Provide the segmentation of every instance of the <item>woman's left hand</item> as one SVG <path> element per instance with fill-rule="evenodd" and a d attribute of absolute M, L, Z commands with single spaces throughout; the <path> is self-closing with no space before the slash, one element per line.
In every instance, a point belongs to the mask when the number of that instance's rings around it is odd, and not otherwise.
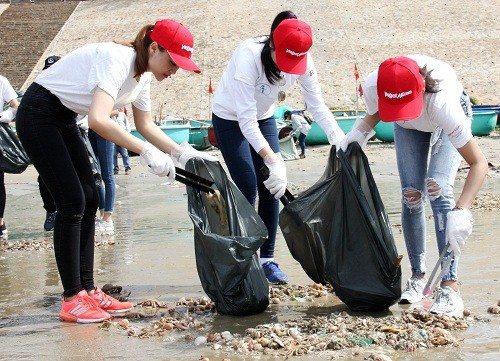
<path fill-rule="evenodd" d="M 217 159 L 209 154 L 198 151 L 193 148 L 189 143 L 185 141 L 185 142 L 181 143 L 180 146 L 181 150 L 173 150 L 171 154 L 174 161 L 178 163 L 184 169 L 188 160 L 192 158 L 199 158 L 204 159 L 208 161 L 217 161 Z"/>

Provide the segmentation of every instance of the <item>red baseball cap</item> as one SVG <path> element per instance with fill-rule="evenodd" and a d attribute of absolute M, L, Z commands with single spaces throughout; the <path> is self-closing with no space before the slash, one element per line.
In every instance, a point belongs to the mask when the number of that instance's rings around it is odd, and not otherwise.
<path fill-rule="evenodd" d="M 150 36 L 153 41 L 157 42 L 160 46 L 166 50 L 176 65 L 185 70 L 192 71 L 196 73 L 201 73 L 200 69 L 191 59 L 194 43 L 194 38 L 188 29 L 182 24 L 170 19 L 163 19 L 156 22 Z"/>
<path fill-rule="evenodd" d="M 408 57 L 398 56 L 386 60 L 379 66 L 377 82 L 378 104 L 380 119 L 386 122 L 390 122 L 404 120 L 412 120 L 416 119 L 421 115 L 423 107 L 423 96 L 425 85 L 417 63 Z"/>
<path fill-rule="evenodd" d="M 285 19 L 277 26 L 273 33 L 273 41 L 276 57 L 276 62 L 279 69 L 285 73 L 302 75 L 306 72 L 307 64 L 307 53 L 313 44 L 311 27 L 306 23 L 298 19 Z"/>

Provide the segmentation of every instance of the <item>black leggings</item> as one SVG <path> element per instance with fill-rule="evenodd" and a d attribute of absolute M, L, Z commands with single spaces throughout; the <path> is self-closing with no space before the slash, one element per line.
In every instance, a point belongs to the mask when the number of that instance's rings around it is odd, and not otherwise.
<path fill-rule="evenodd" d="M 0 218 L 3 218 L 6 204 L 6 194 L 4 177 L 5 173 L 4 172 L 0 170 Z"/>
<path fill-rule="evenodd" d="M 29 157 L 53 198 L 58 211 L 54 229 L 54 247 L 56 260 L 64 291 L 64 296 L 71 297 L 83 289 L 89 291 L 94 288 L 93 272 L 94 254 L 94 239 L 95 215 L 98 205 L 98 195 L 85 145 L 75 121 L 76 114 L 64 106 L 59 99 L 42 86 L 33 82 L 24 95 L 16 115 L 16 127 L 19 138 Z"/>

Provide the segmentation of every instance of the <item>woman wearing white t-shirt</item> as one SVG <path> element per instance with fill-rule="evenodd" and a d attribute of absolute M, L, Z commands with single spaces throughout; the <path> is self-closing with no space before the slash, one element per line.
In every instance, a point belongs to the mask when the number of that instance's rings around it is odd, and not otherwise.
<path fill-rule="evenodd" d="M 164 151 L 171 154 L 182 166 L 192 156 L 207 157 L 187 145 L 179 146 L 163 133 L 153 122 L 151 115 L 150 87 L 151 75 L 160 81 L 176 73 L 178 67 L 199 73 L 199 69 L 191 59 L 193 47 L 193 36 L 183 25 L 172 20 L 165 19 L 143 27 L 133 42 L 121 44 L 111 43 L 89 44 L 71 52 L 39 75 L 24 95 L 17 114 L 16 126 L 19 137 L 31 160 L 54 198 L 58 210 L 54 230 L 54 246 L 56 259 L 64 290 L 60 318 L 65 321 L 86 323 L 103 321 L 113 314 L 119 314 L 132 308 L 132 303 L 116 301 L 94 286 L 93 271 L 95 215 L 98 203 L 98 195 L 86 149 L 76 124 L 76 114 L 88 115 L 88 126 L 103 137 L 140 155 L 140 164 L 148 165 L 153 173 L 174 180 L 175 168 L 172 160 Z M 109 117 L 112 111 L 131 103 L 136 127 L 149 142 L 144 142 L 128 133 Z"/>
<path fill-rule="evenodd" d="M 488 169 L 486 160 L 471 133 L 471 121 L 472 113 L 470 101 L 452 67 L 445 62 L 422 55 L 412 55 L 387 59 L 366 78 L 363 89 L 368 113 L 342 141 L 341 147 L 344 151 L 348 144 L 355 141 L 365 145 L 373 128 L 379 121 L 394 122 L 395 145 L 402 190 L 402 227 L 413 274 L 402 294 L 400 303 L 414 303 L 422 300 L 425 283 L 425 253 L 426 237 L 424 203 L 425 197 L 429 199 L 434 214 L 435 230 L 440 253 L 448 242 L 450 251 L 447 257 L 453 257 L 450 267 L 443 276 L 439 293 L 430 311 L 437 314 L 462 315 L 463 303 L 457 285 L 457 265 L 461 249 L 472 230 L 473 219 L 469 209 L 483 182 Z M 457 171 L 462 158 L 471 166 L 461 194 L 456 204 L 453 195 L 453 187 Z"/>
<path fill-rule="evenodd" d="M 5 123 L 9 123 L 13 121 L 15 117 L 19 103 L 17 99 L 18 95 L 8 80 L 8 79 L 0 75 L 0 110 L 2 110 L 6 102 L 9 106 L 6 110 L 0 112 L 0 122 Z M 8 233 L 4 219 L 4 214 L 6 202 L 6 194 L 4 178 L 4 172 L 0 170 L 0 239 L 7 239 Z"/>
<path fill-rule="evenodd" d="M 266 225 L 268 232 L 268 239 L 260 249 L 260 260 L 267 278 L 272 283 L 287 283 L 287 278 L 274 260 L 274 246 L 278 222 L 279 205 L 278 200 L 285 192 L 287 181 L 285 163 L 279 154 L 278 137 L 276 123 L 273 117 L 274 105 L 280 93 L 286 91 L 297 81 L 300 86 L 308 108 L 327 135 L 331 144 L 337 142 L 345 135 L 338 126 L 323 99 L 314 64 L 309 50 L 312 45 L 312 31 L 309 25 L 299 19 L 290 11 L 285 11 L 278 14 L 272 23 L 270 36 L 247 39 L 239 45 L 233 54 L 215 92 L 212 109 L 213 114 L 212 118 L 218 144 L 233 180 L 251 204 L 255 204 L 257 191 L 259 196 L 258 213 Z M 265 164 L 269 167 L 270 177 L 265 181 L 259 170 Z"/>

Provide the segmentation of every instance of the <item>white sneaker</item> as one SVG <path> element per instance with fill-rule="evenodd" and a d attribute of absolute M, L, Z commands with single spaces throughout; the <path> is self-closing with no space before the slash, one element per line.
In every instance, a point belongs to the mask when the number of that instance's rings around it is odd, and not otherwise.
<path fill-rule="evenodd" d="M 418 302 L 423 299 L 423 291 L 425 287 L 427 280 L 424 278 L 415 278 L 411 277 L 407 282 L 407 286 L 403 291 L 401 297 L 399 301 L 400 304 L 410 304 Z"/>
<path fill-rule="evenodd" d="M 96 219 L 95 234 L 98 235 L 113 235 L 114 233 L 114 225 L 112 220 L 110 221 L 105 221 L 101 219 Z"/>
<path fill-rule="evenodd" d="M 454 291 L 450 286 L 445 286 L 440 289 L 437 296 L 435 301 L 431 307 L 430 310 L 431 313 L 443 315 L 454 316 L 458 317 L 463 316 L 464 306 L 463 301 L 461 297 L 460 292 Z"/>

